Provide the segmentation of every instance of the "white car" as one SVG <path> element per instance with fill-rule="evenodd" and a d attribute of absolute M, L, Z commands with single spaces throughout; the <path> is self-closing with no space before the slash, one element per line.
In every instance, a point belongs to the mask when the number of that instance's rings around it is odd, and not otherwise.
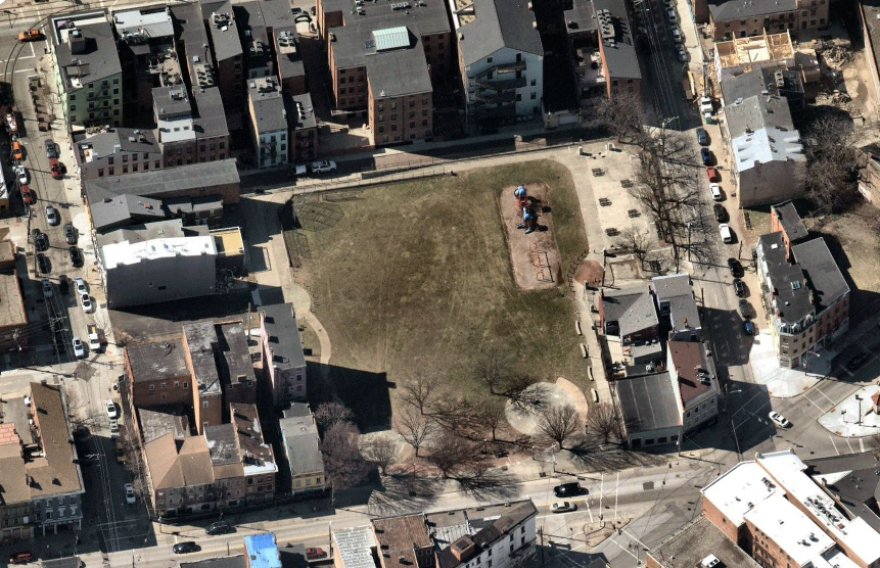
<path fill-rule="evenodd" d="M 53 297 L 53 290 L 51 282 L 45 277 L 42 281 L 42 288 L 44 296 L 47 299 Z"/>
<path fill-rule="evenodd" d="M 782 428 L 792 428 L 792 423 L 783 416 L 775 411 L 771 411 L 768 415 L 770 419 L 777 425 Z"/>
<path fill-rule="evenodd" d="M 337 165 L 335 161 L 331 160 L 319 160 L 311 163 L 311 171 L 314 173 L 327 173 L 336 171 Z"/>
<path fill-rule="evenodd" d="M 721 190 L 720 185 L 716 183 L 711 183 L 710 188 L 711 194 L 714 201 L 719 201 L 723 200 L 723 194 Z"/>
<path fill-rule="evenodd" d="M 670 22 L 675 23 L 677 20 L 677 15 L 675 9 L 670 7 L 666 7 L 666 13 L 670 21 Z"/>
<path fill-rule="evenodd" d="M 74 353 L 77 358 L 83 358 L 86 356 L 85 349 L 84 345 L 80 338 L 74 336 L 72 342 Z"/>
<path fill-rule="evenodd" d="M 109 419 L 118 419 L 119 415 L 115 402 L 111 399 L 106 399 L 106 408 Z"/>
<path fill-rule="evenodd" d="M 17 166 L 14 168 L 16 176 L 20 185 L 28 185 L 28 175 L 26 169 L 22 166 Z"/>
<path fill-rule="evenodd" d="M 110 429 L 111 435 L 115 436 L 119 434 L 119 427 L 117 419 L 110 419 Z"/>
<path fill-rule="evenodd" d="M 76 278 L 74 281 L 76 289 L 78 294 L 82 295 L 88 293 L 88 289 L 85 281 L 81 278 Z"/>
<path fill-rule="evenodd" d="M 568 501 L 558 501 L 553 503 L 552 503 L 550 508 L 552 513 L 556 513 L 569 512 L 577 510 L 577 505 Z"/>
<path fill-rule="evenodd" d="M 85 313 L 92 313 L 94 309 L 94 306 L 88 294 L 86 293 L 81 295 L 81 301 L 82 307 Z"/>
<path fill-rule="evenodd" d="M 136 500 L 135 492 L 134 491 L 133 484 L 128 483 L 124 485 L 126 500 L 127 504 L 132 505 L 130 504 L 135 504 Z"/>

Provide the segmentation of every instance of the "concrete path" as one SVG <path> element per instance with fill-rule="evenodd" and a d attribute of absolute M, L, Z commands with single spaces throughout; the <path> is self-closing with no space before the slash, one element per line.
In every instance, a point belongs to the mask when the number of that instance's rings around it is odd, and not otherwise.
<path fill-rule="evenodd" d="M 828 412 L 819 418 L 818 423 L 831 433 L 846 438 L 852 438 L 870 436 L 880 433 L 880 414 L 873 412 L 873 403 L 871 397 L 880 391 L 876 385 L 870 385 L 857 390 L 831 408 Z"/>

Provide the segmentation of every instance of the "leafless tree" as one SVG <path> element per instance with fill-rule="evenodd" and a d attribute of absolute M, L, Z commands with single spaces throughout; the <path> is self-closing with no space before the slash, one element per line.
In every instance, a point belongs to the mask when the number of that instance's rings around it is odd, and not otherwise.
<path fill-rule="evenodd" d="M 630 143 L 646 149 L 652 140 L 649 127 L 642 108 L 640 97 L 632 94 L 620 94 L 610 98 L 603 98 L 597 108 L 598 117 L 621 143 Z"/>
<path fill-rule="evenodd" d="M 491 399 L 485 401 L 478 407 L 475 418 L 480 426 L 491 432 L 491 439 L 493 442 L 497 440 L 497 432 L 506 425 L 506 418 L 504 404 L 498 399 Z"/>
<path fill-rule="evenodd" d="M 320 404 L 315 412 L 315 421 L 322 433 L 326 433 L 337 423 L 354 423 L 354 414 L 350 409 L 339 403 L 335 402 L 328 402 Z"/>
<path fill-rule="evenodd" d="M 389 466 L 396 462 L 397 446 L 392 440 L 385 436 L 376 435 L 364 442 L 361 446 L 361 453 L 368 462 L 375 465 L 379 468 L 381 475 L 386 475 L 386 471 Z"/>
<path fill-rule="evenodd" d="M 541 432 L 546 436 L 559 444 L 561 450 L 563 446 L 563 442 L 579 430 L 579 421 L 577 412 L 571 405 L 553 405 L 541 411 L 538 425 Z"/>
<path fill-rule="evenodd" d="M 480 460 L 473 444 L 451 432 L 447 431 L 440 438 L 427 460 L 439 469 L 444 479 L 453 476 L 457 471 L 465 469 Z"/>
<path fill-rule="evenodd" d="M 622 247 L 634 254 L 639 261 L 641 265 L 644 265 L 645 258 L 647 254 L 650 241 L 648 232 L 639 229 L 633 226 L 620 232 L 619 238 Z"/>
<path fill-rule="evenodd" d="M 475 420 L 476 408 L 469 398 L 464 396 L 453 398 L 446 398 L 435 403 L 431 416 L 438 426 L 447 431 L 453 432 L 459 435 L 464 435 L 472 430 L 475 425 Z"/>
<path fill-rule="evenodd" d="M 811 121 L 805 129 L 806 137 L 811 143 L 809 156 L 810 160 L 805 181 L 808 188 L 815 197 L 822 202 L 833 212 L 841 212 L 862 200 L 857 184 L 858 174 L 858 151 L 853 144 L 861 135 L 855 130 L 849 116 L 838 112 L 823 114 Z"/>
<path fill-rule="evenodd" d="M 513 365 L 511 356 L 506 352 L 498 348 L 492 347 L 483 352 L 477 361 L 476 368 L 477 377 L 489 388 L 490 394 L 497 394 L 496 389 L 505 379 L 510 374 Z"/>
<path fill-rule="evenodd" d="M 527 374 L 517 373 L 509 376 L 505 379 L 500 387 L 500 393 L 511 401 L 515 406 L 524 406 L 527 401 L 527 391 L 529 387 L 538 382 L 537 378 Z"/>
<path fill-rule="evenodd" d="M 369 473 L 369 467 L 359 452 L 357 441 L 358 435 L 358 430 L 352 423 L 344 421 L 337 421 L 326 430 L 321 445 L 325 471 L 331 486 L 331 504 L 335 496 L 335 492 L 353 487 L 361 483 Z"/>
<path fill-rule="evenodd" d="M 623 436 L 623 426 L 622 421 L 613 404 L 604 402 L 592 407 L 589 411 L 587 417 L 587 427 L 603 437 L 603 443 L 608 443 L 612 435 L 618 437 Z"/>
<path fill-rule="evenodd" d="M 414 449 L 417 457 L 419 456 L 419 451 L 427 439 L 436 429 L 434 420 L 423 414 L 415 407 L 408 405 L 403 410 L 398 417 L 398 430 L 401 435 Z"/>
<path fill-rule="evenodd" d="M 417 370 L 409 377 L 403 380 L 400 386 L 401 390 L 401 395 L 404 400 L 417 408 L 421 414 L 425 414 L 428 407 L 432 401 L 437 387 L 439 378 L 437 374 L 429 371 L 421 370 Z"/>

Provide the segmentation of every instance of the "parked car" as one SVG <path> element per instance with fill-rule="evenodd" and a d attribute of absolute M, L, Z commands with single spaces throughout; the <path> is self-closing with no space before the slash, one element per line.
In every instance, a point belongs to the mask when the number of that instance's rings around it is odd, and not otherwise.
<path fill-rule="evenodd" d="M 78 358 L 83 358 L 86 356 L 85 347 L 82 341 L 79 337 L 74 337 L 72 340 L 72 344 L 75 356 Z"/>
<path fill-rule="evenodd" d="M 85 281 L 81 278 L 76 278 L 74 281 L 75 286 L 78 294 L 82 295 L 88 293 L 88 289 Z"/>
<path fill-rule="evenodd" d="M 553 492 L 556 497 L 567 497 L 579 495 L 585 492 L 584 488 L 582 488 L 578 482 L 569 482 L 554 487 Z"/>
<path fill-rule="evenodd" d="M 737 277 L 741 276 L 743 273 L 743 268 L 741 264 L 737 259 L 733 258 L 728 258 L 727 264 L 732 276 Z"/>
<path fill-rule="evenodd" d="M 568 501 L 559 501 L 552 503 L 550 509 L 552 513 L 558 513 L 575 511 L 577 508 L 576 504 L 572 503 Z"/>
<path fill-rule="evenodd" d="M 724 199 L 724 195 L 721 189 L 719 184 L 713 182 L 710 186 L 710 190 L 713 200 L 720 201 Z"/>
<path fill-rule="evenodd" d="M 846 364 L 847 370 L 851 371 L 855 371 L 861 368 L 865 363 L 868 359 L 869 355 L 863 352 L 856 355 L 850 359 Z"/>
<path fill-rule="evenodd" d="M 53 179 L 59 180 L 62 179 L 66 169 L 58 160 L 57 158 L 50 158 L 50 169 Z"/>
<path fill-rule="evenodd" d="M 71 245 L 76 244 L 78 239 L 78 231 L 76 231 L 72 225 L 68 223 L 64 225 L 64 231 L 66 242 Z"/>
<path fill-rule="evenodd" d="M 743 322 L 743 332 L 747 335 L 751 336 L 755 334 L 755 329 L 754 324 L 750 321 L 747 320 Z"/>
<path fill-rule="evenodd" d="M 24 31 L 20 32 L 19 37 L 19 42 L 29 42 L 41 40 L 43 36 L 42 32 L 38 29 L 29 29 Z"/>
<path fill-rule="evenodd" d="M 9 559 L 9 564 L 27 564 L 31 562 L 32 558 L 32 554 L 29 552 L 19 552 L 11 555 Z"/>
<path fill-rule="evenodd" d="M 45 208 L 45 212 L 47 221 L 50 226 L 57 226 L 60 222 L 60 217 L 57 210 L 51 205 L 47 205 Z"/>
<path fill-rule="evenodd" d="M 116 457 L 118 463 L 123 464 L 125 463 L 126 459 L 125 451 L 125 447 L 123 443 L 119 438 L 114 441 Z"/>
<path fill-rule="evenodd" d="M 733 282 L 734 289 L 736 297 L 743 297 L 745 294 L 744 284 L 742 280 L 736 277 Z"/>
<path fill-rule="evenodd" d="M 700 109 L 701 113 L 702 113 L 709 118 L 711 118 L 711 115 L 714 110 L 714 106 L 713 99 L 707 96 L 702 96 L 699 101 Z"/>
<path fill-rule="evenodd" d="M 315 560 L 325 558 L 327 554 L 322 548 L 318 547 L 308 547 L 305 549 L 306 553 L 306 560 Z"/>
<path fill-rule="evenodd" d="M 43 294 L 45 299 L 51 298 L 53 294 L 53 290 L 52 285 L 49 279 L 43 277 L 42 282 L 42 286 Z"/>
<path fill-rule="evenodd" d="M 124 485 L 125 496 L 126 498 L 126 503 L 130 505 L 136 503 L 136 496 L 134 490 L 133 484 L 128 483 Z"/>
<path fill-rule="evenodd" d="M 90 313 L 94 310 L 94 306 L 88 294 L 81 294 L 81 301 L 82 307 L 85 313 Z"/>
<path fill-rule="evenodd" d="M 173 545 L 172 549 L 175 554 L 181 554 L 195 552 L 199 550 L 199 546 L 195 542 L 191 541 L 183 541 Z"/>
<path fill-rule="evenodd" d="M 74 267 L 81 267 L 83 264 L 83 259 L 82 255 L 79 250 L 76 246 L 70 246 L 68 250 L 70 259 Z"/>
<path fill-rule="evenodd" d="M 235 532 L 235 527 L 228 521 L 222 520 L 213 523 L 207 526 L 205 530 L 206 534 L 211 535 L 217 535 L 231 533 Z"/>
<path fill-rule="evenodd" d="M 709 182 L 714 183 L 720 181 L 720 177 L 717 171 L 714 167 L 707 167 L 706 172 Z"/>
<path fill-rule="evenodd" d="M 48 250 L 50 244 L 49 239 L 47 234 L 39 231 L 39 229 L 34 229 L 33 239 L 36 251 L 40 252 Z"/>
<path fill-rule="evenodd" d="M 106 410 L 109 418 L 112 419 L 118 419 L 119 417 L 118 410 L 115 403 L 112 399 L 107 399 L 105 402 L 106 406 Z"/>
<path fill-rule="evenodd" d="M 721 205 L 717 203 L 713 205 L 713 210 L 716 221 L 720 222 L 724 222 L 728 220 L 728 215 L 726 209 Z"/>
<path fill-rule="evenodd" d="M 680 44 L 676 46 L 676 51 L 679 62 L 683 63 L 688 61 L 688 55 L 687 50 Z"/>
<path fill-rule="evenodd" d="M 36 196 L 33 190 L 27 185 L 21 185 L 20 189 L 23 201 L 27 205 L 33 205 L 36 200 Z"/>
<path fill-rule="evenodd" d="M 706 147 L 701 147 L 700 152 L 702 161 L 705 166 L 710 166 L 713 162 L 713 157 L 710 149 Z"/>
<path fill-rule="evenodd" d="M 111 436 L 118 436 L 119 432 L 119 427 L 118 420 L 116 419 L 110 419 L 109 424 L 110 428 Z"/>
<path fill-rule="evenodd" d="M 744 318 L 748 318 L 751 312 L 751 307 L 749 303 L 745 298 L 741 298 L 738 303 L 738 310 L 741 316 Z"/>
<path fill-rule="evenodd" d="M 58 157 L 57 148 L 53 140 L 47 139 L 45 142 L 46 152 L 49 159 Z"/>
<path fill-rule="evenodd" d="M 335 172 L 337 168 L 337 163 L 333 160 L 319 160 L 311 163 L 311 171 L 314 173 L 324 173 Z"/>
<path fill-rule="evenodd" d="M 733 233 L 728 224 L 719 224 L 719 230 L 723 243 L 729 244 L 733 242 Z"/>
<path fill-rule="evenodd" d="M 696 129 L 696 133 L 698 144 L 702 146 L 708 146 L 709 142 L 708 135 L 705 129 L 701 127 Z"/>
<path fill-rule="evenodd" d="M 27 185 L 29 181 L 28 173 L 24 166 L 15 166 L 14 170 L 16 177 L 17 182 L 21 185 Z"/>
<path fill-rule="evenodd" d="M 59 284 L 58 284 L 60 292 L 65 295 L 69 292 L 69 282 L 65 274 L 61 274 L 59 277 Z"/>
<path fill-rule="evenodd" d="M 774 423 L 783 428 L 792 428 L 792 423 L 782 415 L 774 411 L 770 411 L 768 416 Z"/>
<path fill-rule="evenodd" d="M 672 38 L 673 36 L 673 41 L 677 44 L 681 44 L 682 42 L 682 35 L 681 31 L 678 26 L 673 25 L 671 28 Z"/>
<path fill-rule="evenodd" d="M 49 260 L 44 253 L 40 252 L 41 253 L 37 253 L 37 259 L 38 269 L 41 274 L 47 274 L 51 272 L 51 264 Z"/>
<path fill-rule="evenodd" d="M 677 20 L 677 15 L 675 9 L 670 7 L 666 7 L 666 13 L 668 18 L 670 22 L 675 23 Z"/>

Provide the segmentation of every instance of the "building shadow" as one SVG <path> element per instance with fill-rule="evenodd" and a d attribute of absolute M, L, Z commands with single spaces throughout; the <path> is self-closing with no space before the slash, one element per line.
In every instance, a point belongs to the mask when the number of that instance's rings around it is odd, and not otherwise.
<path fill-rule="evenodd" d="M 307 361 L 308 395 L 313 408 L 324 402 L 339 401 L 353 412 L 360 430 L 365 432 L 390 426 L 392 413 L 389 390 L 395 386 L 388 382 L 386 373 L 379 373 Z"/>

